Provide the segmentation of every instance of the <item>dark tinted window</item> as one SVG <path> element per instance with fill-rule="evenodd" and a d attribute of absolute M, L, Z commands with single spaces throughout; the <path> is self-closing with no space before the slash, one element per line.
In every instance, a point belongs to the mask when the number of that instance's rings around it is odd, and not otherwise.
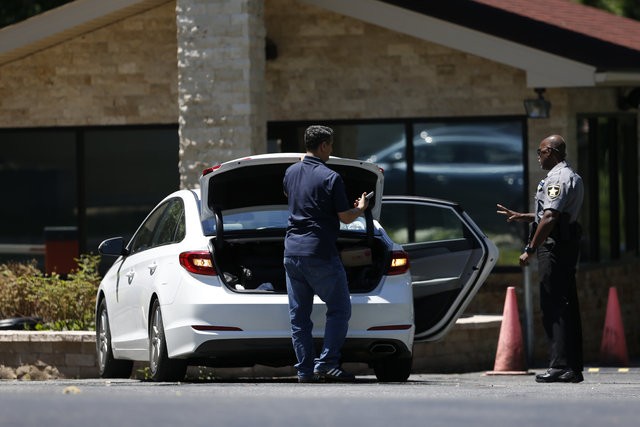
<path fill-rule="evenodd" d="M 152 247 L 153 245 L 154 236 L 163 217 L 164 213 L 168 206 L 168 202 L 160 206 L 151 213 L 148 218 L 146 218 L 132 239 L 129 247 L 130 253 L 136 253 Z"/>
<path fill-rule="evenodd" d="M 185 228 L 184 223 L 184 207 L 182 199 L 172 199 L 169 203 L 158 226 L 152 242 L 153 247 L 177 242 L 181 241 L 184 237 Z"/>
<path fill-rule="evenodd" d="M 396 242 L 400 244 L 407 244 L 419 242 L 430 242 L 463 239 L 465 226 L 458 217 L 453 210 L 437 206 L 423 205 L 412 205 L 386 202 L 383 206 L 381 218 L 381 222 L 389 236 Z"/>
<path fill-rule="evenodd" d="M 522 117 L 488 117 L 484 118 L 453 118 L 444 120 L 416 119 L 349 121 L 323 122 L 334 129 L 333 155 L 361 159 L 375 163 L 384 170 L 384 195 L 415 195 L 455 201 L 459 203 L 500 249 L 499 265 L 515 266 L 526 236 L 526 227 L 519 223 L 507 223 L 502 216 L 496 215 L 496 204 L 499 203 L 517 211 L 528 211 L 526 187 L 525 151 L 526 120 Z M 283 151 L 304 151 L 303 134 L 308 125 L 317 123 L 299 122 L 269 123 L 268 135 L 273 147 Z"/>
<path fill-rule="evenodd" d="M 150 214 L 140 227 L 132 239 L 129 248 L 132 254 L 147 249 L 181 241 L 185 235 L 184 212 L 184 207 L 182 199 L 176 198 L 167 201 L 161 205 Z"/>
<path fill-rule="evenodd" d="M 44 264 L 45 227 L 63 227 L 75 230 L 72 238 L 77 239 L 82 253 L 97 252 L 97 246 L 104 239 L 117 236 L 130 237 L 147 214 L 160 200 L 179 187 L 178 161 L 178 136 L 177 126 L 125 126 L 78 128 L 0 129 L 0 189 L 4 199 L 12 201 L 0 211 L 0 261 L 37 259 Z"/>

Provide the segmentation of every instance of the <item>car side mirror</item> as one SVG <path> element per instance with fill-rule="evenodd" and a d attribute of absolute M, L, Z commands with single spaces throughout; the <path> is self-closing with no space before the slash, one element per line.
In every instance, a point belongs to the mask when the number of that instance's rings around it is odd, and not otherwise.
<path fill-rule="evenodd" d="M 125 247 L 125 243 L 123 237 L 117 237 L 105 240 L 99 245 L 98 250 L 100 254 L 107 256 L 119 256 L 129 254 Z"/>

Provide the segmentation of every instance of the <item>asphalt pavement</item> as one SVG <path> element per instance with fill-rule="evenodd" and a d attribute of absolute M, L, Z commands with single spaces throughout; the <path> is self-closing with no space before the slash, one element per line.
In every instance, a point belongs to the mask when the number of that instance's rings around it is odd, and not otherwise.
<path fill-rule="evenodd" d="M 36 426 L 59 427 L 90 425 L 95 426 L 133 425 L 137 427 L 175 425 L 194 426 L 305 426 L 402 426 L 491 427 L 514 425 L 518 427 L 537 426 L 637 426 L 640 410 L 640 369 L 603 368 L 585 372 L 585 382 L 578 384 L 536 384 L 533 375 L 503 376 L 488 376 L 483 373 L 412 375 L 407 383 L 378 383 L 373 376 L 360 377 L 354 384 L 298 384 L 294 378 L 264 379 L 211 380 L 177 383 L 156 383 L 134 380 L 104 380 L 0 381 L 0 427 Z"/>

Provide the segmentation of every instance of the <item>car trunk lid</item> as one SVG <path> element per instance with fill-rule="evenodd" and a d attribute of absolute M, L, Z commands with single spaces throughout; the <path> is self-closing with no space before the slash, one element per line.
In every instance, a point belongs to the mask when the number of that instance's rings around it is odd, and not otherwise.
<path fill-rule="evenodd" d="M 200 180 L 202 201 L 201 216 L 202 221 L 215 220 L 219 230 L 226 211 L 269 206 L 287 206 L 287 200 L 283 190 L 283 180 L 286 169 L 303 158 L 305 154 L 297 153 L 279 153 L 259 155 L 229 161 L 205 170 Z M 376 191 L 369 204 L 373 219 L 379 219 L 383 184 L 382 170 L 374 164 L 364 161 L 331 157 L 327 162 L 327 166 L 339 173 L 345 184 L 348 200 L 355 200 L 364 192 Z"/>

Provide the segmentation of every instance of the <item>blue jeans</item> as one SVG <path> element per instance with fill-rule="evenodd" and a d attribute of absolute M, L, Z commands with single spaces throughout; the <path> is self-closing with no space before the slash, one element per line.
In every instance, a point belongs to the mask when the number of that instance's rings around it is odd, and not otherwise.
<path fill-rule="evenodd" d="M 294 256 L 284 258 L 289 305 L 292 339 L 294 349 L 298 362 L 295 366 L 299 377 L 309 377 L 313 375 L 314 370 L 324 372 L 339 366 L 342 347 L 344 343 L 348 328 L 348 324 L 351 314 L 351 302 L 345 270 L 338 256 L 328 259 L 323 259 L 314 257 Z M 314 294 L 318 296 L 327 306 L 326 321 L 322 351 L 320 356 L 316 358 L 312 334 L 313 324 L 310 317 L 312 312 Z"/>

